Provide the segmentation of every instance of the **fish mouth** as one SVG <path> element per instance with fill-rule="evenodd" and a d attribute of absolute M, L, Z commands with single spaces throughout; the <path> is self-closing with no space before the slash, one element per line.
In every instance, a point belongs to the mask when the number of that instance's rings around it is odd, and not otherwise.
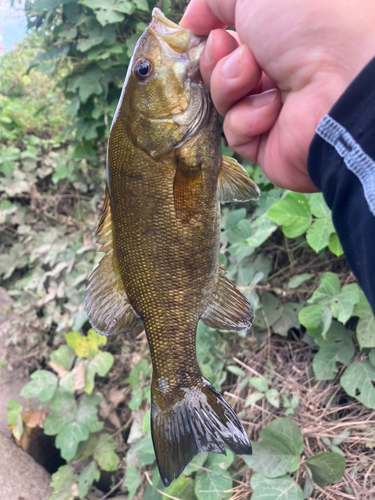
<path fill-rule="evenodd" d="M 150 26 L 150 28 L 170 46 L 176 53 L 184 53 L 188 51 L 191 45 L 191 40 L 192 36 L 190 30 L 181 27 L 172 21 L 166 18 L 160 9 L 154 8 L 152 12 L 152 20 Z"/>

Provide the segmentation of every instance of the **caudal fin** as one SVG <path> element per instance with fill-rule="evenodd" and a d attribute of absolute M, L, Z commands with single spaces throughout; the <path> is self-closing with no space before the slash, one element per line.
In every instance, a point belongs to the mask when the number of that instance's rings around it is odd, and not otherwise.
<path fill-rule="evenodd" d="M 239 455 L 251 455 L 252 451 L 251 444 L 243 427 L 233 409 L 229 406 L 221 395 L 207 380 L 203 379 L 202 384 L 196 387 L 180 389 L 181 399 L 172 405 L 162 409 L 154 401 L 164 396 L 160 393 L 156 399 L 152 397 L 151 424 L 152 435 L 158 467 L 163 484 L 167 486 L 180 475 L 186 466 L 200 450 L 222 454 L 226 454 L 224 445 L 232 452 Z"/>

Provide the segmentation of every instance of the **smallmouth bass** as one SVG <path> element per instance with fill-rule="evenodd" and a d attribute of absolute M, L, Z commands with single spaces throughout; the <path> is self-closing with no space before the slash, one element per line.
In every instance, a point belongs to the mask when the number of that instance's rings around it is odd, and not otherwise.
<path fill-rule="evenodd" d="M 221 155 L 220 132 L 217 113 L 199 72 L 199 58 L 207 39 L 194 35 L 164 17 L 161 11 L 155 8 L 149 25 L 136 45 L 110 132 L 107 153 L 107 186 L 103 212 L 96 234 L 106 255 L 90 276 L 87 288 L 86 306 L 90 322 L 95 330 L 105 336 L 130 331 L 139 320 L 143 321 L 149 343 L 153 368 L 151 388 L 151 430 L 157 462 L 163 483 L 168 486 L 200 450 L 225 454 L 224 444 L 235 454 L 251 454 L 251 444 L 237 416 L 220 394 L 201 374 L 196 359 L 195 336 L 199 319 L 212 328 L 223 330 L 244 330 L 251 327 L 254 312 L 247 300 L 225 276 L 219 266 L 220 202 L 243 201 L 259 197 L 259 190 L 236 160 Z"/>

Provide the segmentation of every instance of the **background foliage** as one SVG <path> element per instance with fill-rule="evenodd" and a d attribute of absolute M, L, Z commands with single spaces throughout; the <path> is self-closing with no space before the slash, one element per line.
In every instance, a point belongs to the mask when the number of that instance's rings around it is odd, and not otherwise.
<path fill-rule="evenodd" d="M 84 308 L 85 285 L 89 274 L 100 258 L 93 237 L 102 204 L 105 172 L 105 142 L 134 45 L 149 20 L 154 0 L 37 0 L 26 3 L 30 34 L 23 44 L 0 59 L 0 268 L 1 284 L 14 299 L 13 309 L 17 319 L 11 322 L 7 342 L 24 346 L 25 351 L 37 352 L 30 381 L 20 393 L 28 400 L 24 407 L 14 399 L 8 403 L 8 418 L 13 434 L 20 444 L 35 425 L 52 437 L 65 463 L 53 474 L 53 500 L 93 498 L 93 482 L 104 491 L 127 492 L 127 499 L 142 498 L 149 500 L 171 497 L 189 500 L 220 500 L 224 498 L 285 499 L 318 498 L 329 484 L 340 482 L 335 493 L 339 499 L 354 493 L 343 481 L 366 473 L 365 465 L 350 462 L 348 451 L 342 450 L 354 430 L 326 434 L 311 448 L 302 422 L 309 410 L 309 394 L 317 392 L 319 410 L 337 420 L 348 418 L 339 408 L 349 406 L 353 415 L 371 422 L 369 410 L 375 409 L 375 319 L 369 305 L 348 268 L 327 207 L 321 194 L 306 195 L 284 191 L 270 184 L 256 165 L 242 162 L 263 191 L 259 201 L 245 205 L 233 204 L 223 207 L 220 263 L 229 271 L 229 276 L 249 299 L 256 313 L 252 332 L 235 334 L 215 331 L 199 324 L 197 335 L 197 351 L 203 375 L 224 392 L 237 407 L 254 440 L 254 457 L 242 457 L 198 454 L 177 481 L 164 491 L 155 464 L 149 424 L 151 364 L 144 333 L 137 331 L 108 343 L 90 328 Z M 285 363 L 278 352 L 296 345 L 290 359 L 289 371 L 306 369 L 306 377 L 297 389 L 282 372 Z M 177 22 L 186 2 L 157 2 Z M 361 452 L 373 459 L 373 433 L 365 427 Z M 39 406 L 30 408 L 29 398 L 37 398 Z M 298 357 L 300 352 L 308 352 L 307 364 Z M 223 140 L 224 154 L 234 155 Z"/>

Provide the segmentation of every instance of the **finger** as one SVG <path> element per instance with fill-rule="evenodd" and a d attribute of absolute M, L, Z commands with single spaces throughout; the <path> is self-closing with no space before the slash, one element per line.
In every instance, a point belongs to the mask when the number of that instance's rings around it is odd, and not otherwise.
<path fill-rule="evenodd" d="M 261 79 L 261 71 L 250 49 L 245 45 L 240 45 L 235 51 L 220 60 L 213 69 L 210 81 L 210 87 L 212 98 L 216 108 L 223 117 L 233 105 L 251 92 Z"/>
<path fill-rule="evenodd" d="M 200 62 L 200 68 L 203 79 L 208 88 L 210 88 L 210 82 L 213 69 L 220 60 L 234 51 L 239 45 L 235 37 L 230 35 L 229 32 L 220 29 L 216 29 L 211 32 L 207 40 L 206 46 L 202 54 Z"/>
<path fill-rule="evenodd" d="M 184 28 L 191 29 L 195 34 L 202 35 L 208 35 L 211 30 L 218 28 L 225 28 L 226 24 L 221 21 L 213 12 L 210 8 L 206 0 L 191 0 L 186 10 L 184 15 L 179 24 Z"/>
<path fill-rule="evenodd" d="M 257 161 L 258 151 L 261 136 L 272 128 L 278 116 L 281 106 L 280 93 L 276 88 L 262 93 L 248 96 L 243 99 L 227 112 L 224 122 L 224 132 L 229 145 L 239 154 L 252 161 Z"/>

